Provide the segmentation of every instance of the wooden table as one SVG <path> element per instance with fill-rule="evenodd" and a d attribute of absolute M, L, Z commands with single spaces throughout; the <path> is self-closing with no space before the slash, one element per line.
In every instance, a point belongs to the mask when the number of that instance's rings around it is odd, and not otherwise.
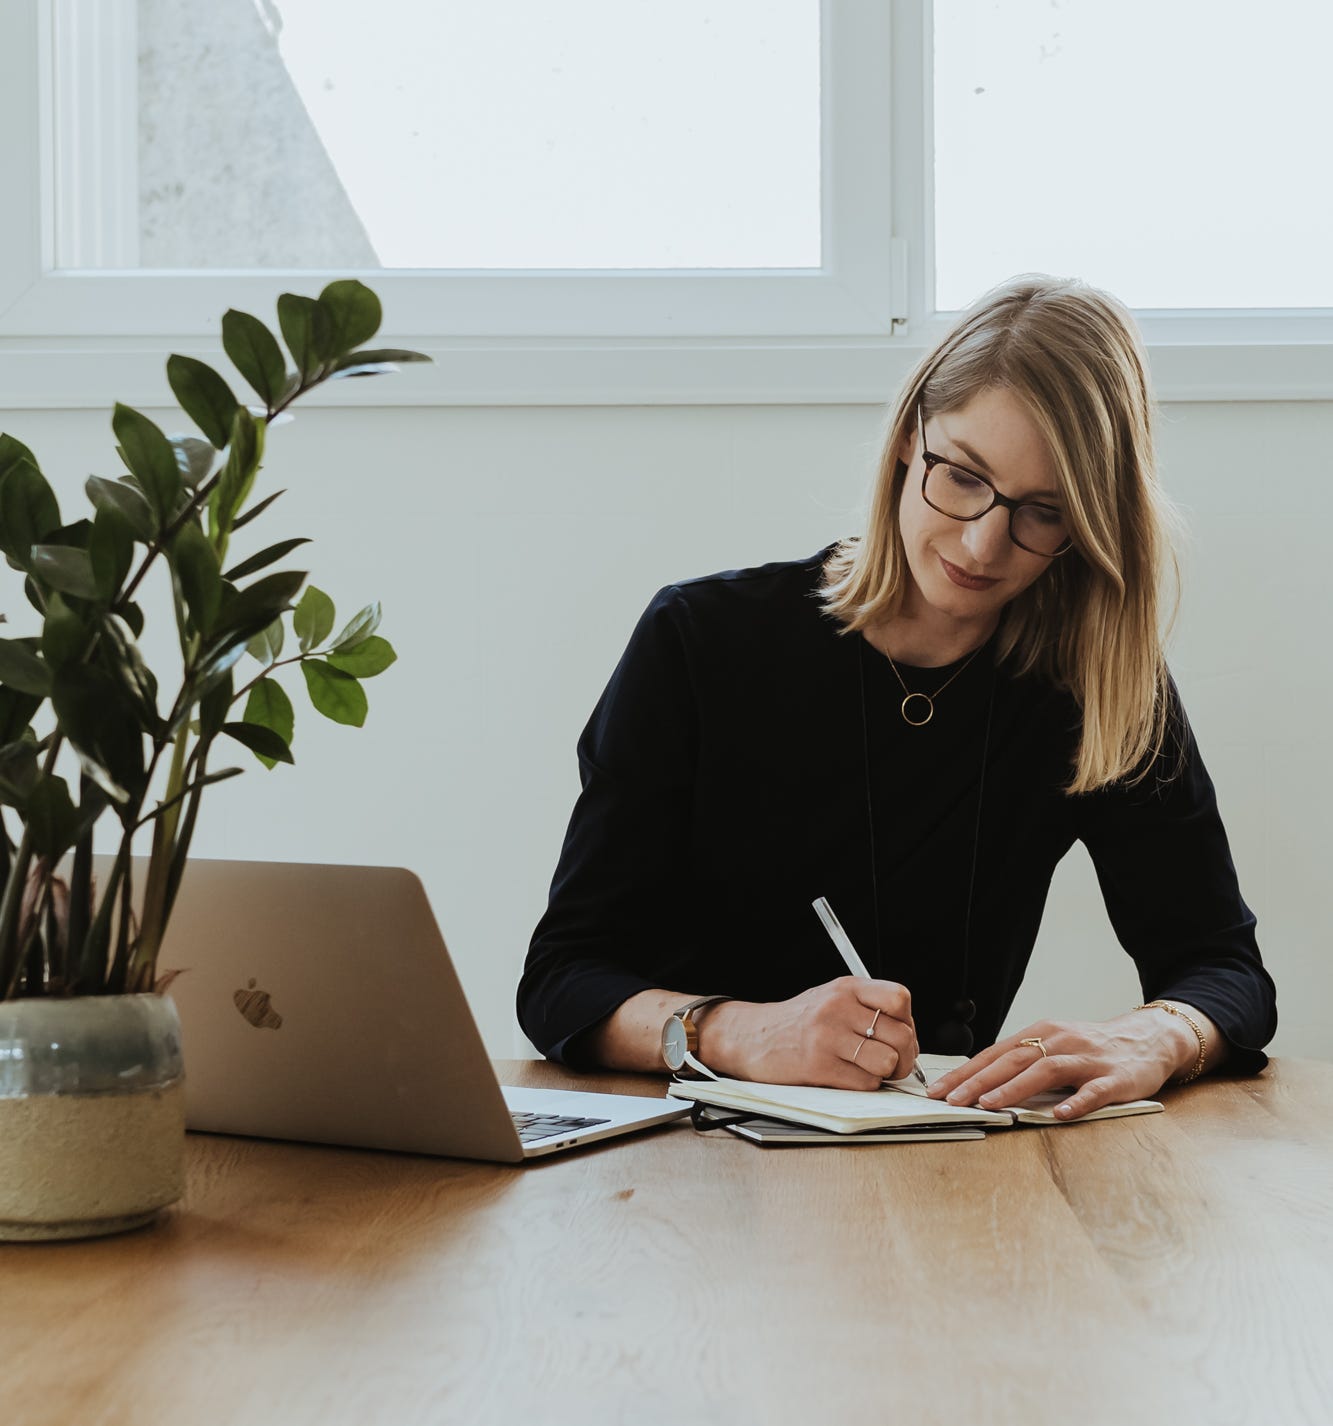
<path fill-rule="evenodd" d="M 210 1423 L 613 1423 L 1014 1423 L 1035 1426 L 1333 1423 L 1333 1063 L 1289 1060 L 1255 1080 L 1207 1082 L 1169 1096 L 1167 1114 L 1098 1124 L 1013 1131 L 973 1143 L 764 1150 L 718 1131 L 698 1135 L 686 1123 L 518 1168 L 192 1135 L 188 1195 L 156 1228 L 110 1240 L 0 1248 L 0 1420 L 7 1426 L 206 1426 Z M 552 1065 L 501 1064 L 507 1082 L 562 1083 Z M 645 1090 L 661 1081 L 610 1075 L 582 1087 Z"/>

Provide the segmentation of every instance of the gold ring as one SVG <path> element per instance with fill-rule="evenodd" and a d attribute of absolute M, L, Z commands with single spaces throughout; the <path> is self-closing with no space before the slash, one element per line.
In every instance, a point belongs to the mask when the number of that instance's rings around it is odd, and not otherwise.
<path fill-rule="evenodd" d="M 882 1012 L 881 1010 L 877 1009 L 873 1018 L 870 1026 L 864 1033 L 866 1039 L 873 1039 L 876 1026 Z"/>
<path fill-rule="evenodd" d="M 1047 1051 L 1041 1038 L 1037 1037 L 1023 1039 L 1019 1042 L 1021 1046 L 1027 1046 L 1037 1048 L 1040 1052 L 1042 1058 L 1048 1057 Z"/>
<path fill-rule="evenodd" d="M 851 1061 L 854 1065 L 860 1052 L 867 1040 L 864 1039 L 859 1040 Z"/>

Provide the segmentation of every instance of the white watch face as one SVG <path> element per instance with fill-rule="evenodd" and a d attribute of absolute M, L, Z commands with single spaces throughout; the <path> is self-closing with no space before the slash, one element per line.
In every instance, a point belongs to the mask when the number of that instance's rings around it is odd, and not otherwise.
<path fill-rule="evenodd" d="M 673 1072 L 678 1071 L 685 1065 L 688 1046 L 685 1025 L 680 1018 L 674 1016 L 664 1024 L 662 1036 L 663 1056 L 668 1066 Z"/>

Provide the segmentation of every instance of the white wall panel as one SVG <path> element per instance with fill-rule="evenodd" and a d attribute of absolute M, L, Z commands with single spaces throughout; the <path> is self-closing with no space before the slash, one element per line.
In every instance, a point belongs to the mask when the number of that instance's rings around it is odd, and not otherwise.
<path fill-rule="evenodd" d="M 272 433 L 263 484 L 289 492 L 251 528 L 255 548 L 291 534 L 316 537 L 301 553 L 342 612 L 379 597 L 400 662 L 369 686 L 371 714 L 363 731 L 333 726 L 296 701 L 295 768 L 253 771 L 210 790 L 195 842 L 200 855 L 407 864 L 422 875 L 494 1055 L 519 1049 L 511 998 L 530 932 L 540 913 L 576 787 L 574 742 L 645 602 L 662 583 L 725 567 L 805 555 L 851 527 L 876 458 L 881 412 L 875 406 L 313 409 Z M 1333 488 L 1326 477 L 1333 405 L 1315 402 L 1225 404 L 1168 405 L 1161 434 L 1164 481 L 1190 516 L 1187 589 L 1171 658 L 1217 786 L 1245 893 L 1259 916 L 1261 943 L 1280 989 L 1280 1052 L 1333 1057 L 1333 958 L 1327 954 L 1333 755 L 1326 734 L 1333 708 L 1327 533 L 1333 526 Z M 1014 1024 L 1044 1015 L 1106 1015 L 1136 1000 L 1134 973 L 1109 932 L 1087 858 L 1077 848 L 1061 867 Z M 114 473 L 108 414 L 83 411 L 0 411 L 0 426 L 31 445 L 70 510 L 88 473 Z M 13 620 L 22 612 L 16 583 L 5 581 L 0 606 Z"/>

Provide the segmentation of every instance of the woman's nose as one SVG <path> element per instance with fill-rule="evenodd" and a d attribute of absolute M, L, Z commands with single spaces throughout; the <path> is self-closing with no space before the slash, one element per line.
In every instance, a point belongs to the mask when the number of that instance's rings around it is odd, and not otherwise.
<path fill-rule="evenodd" d="M 985 569 L 1000 562 L 1007 557 L 1011 543 L 1009 535 L 1009 511 L 997 505 L 983 517 L 969 522 L 964 527 L 963 544 L 968 554 L 977 565 Z"/>

